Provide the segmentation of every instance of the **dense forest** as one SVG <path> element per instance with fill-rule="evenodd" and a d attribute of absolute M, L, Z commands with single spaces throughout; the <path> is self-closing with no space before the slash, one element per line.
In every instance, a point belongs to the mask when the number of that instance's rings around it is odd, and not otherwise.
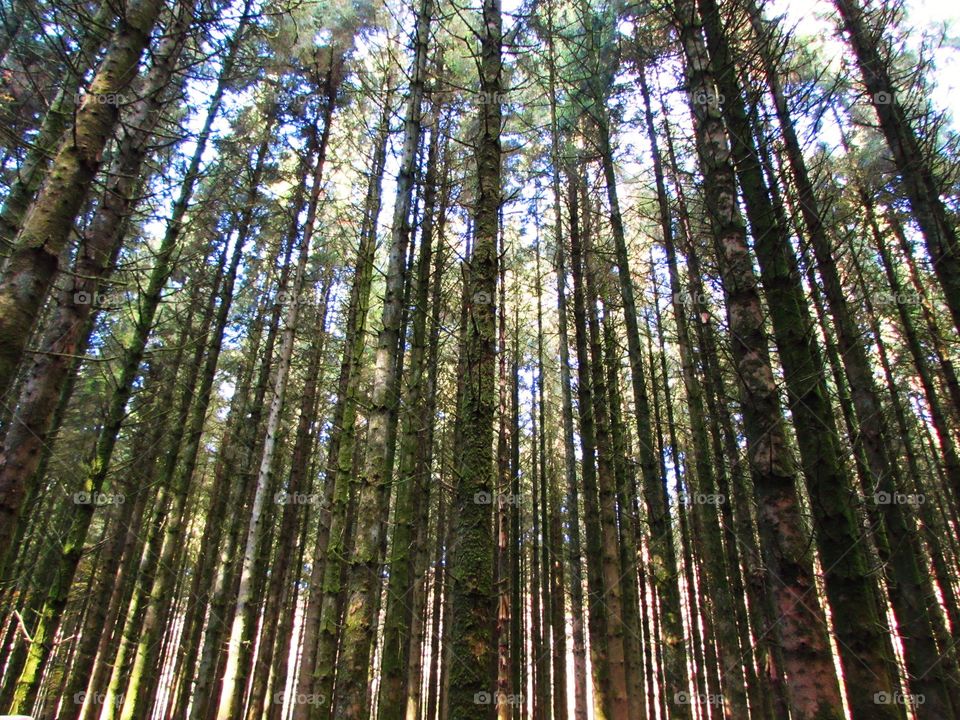
<path fill-rule="evenodd" d="M 0 714 L 40 720 L 844 720 L 949 720 L 960 717 L 960 154 L 950 73 L 960 44 L 947 19 L 914 0 L 384 0 L 0 0 Z"/>

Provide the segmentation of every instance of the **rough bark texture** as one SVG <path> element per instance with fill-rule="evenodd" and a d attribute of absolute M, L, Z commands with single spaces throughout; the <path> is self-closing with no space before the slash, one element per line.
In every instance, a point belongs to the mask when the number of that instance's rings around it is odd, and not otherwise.
<path fill-rule="evenodd" d="M 502 24 L 499 0 L 483 0 L 480 63 L 480 89 L 487 101 L 479 104 L 476 152 L 477 194 L 473 212 L 474 238 L 472 253 L 468 261 L 466 307 L 462 419 L 463 435 L 454 497 L 455 515 L 450 572 L 452 591 L 451 653 L 456 657 L 449 669 L 450 686 L 446 716 L 455 720 L 490 717 L 493 706 L 476 702 L 478 692 L 489 698 L 496 684 L 496 651 L 493 638 L 495 612 L 493 576 L 494 541 L 491 523 L 491 504 L 477 501 L 493 492 L 492 441 L 495 406 L 495 307 L 497 268 L 497 243 L 501 197 L 501 60 Z"/>
<path fill-rule="evenodd" d="M 779 619 L 778 638 L 784 652 L 791 712 L 799 719 L 843 718 L 843 709 L 828 642 L 824 615 L 816 600 L 812 566 L 795 487 L 797 473 L 787 439 L 771 363 L 757 283 L 746 239 L 746 229 L 739 212 L 735 173 L 729 145 L 716 102 L 717 94 L 709 75 L 709 62 L 693 4 L 685 1 L 675 5 L 684 54 L 688 96 L 694 120 L 698 155 L 705 182 L 705 198 L 724 287 L 733 354 L 738 374 L 750 466 L 759 505 L 759 526 L 765 564 Z"/>
<path fill-rule="evenodd" d="M 78 109 L 72 131 L 63 137 L 43 187 L 31 206 L 0 282 L 0 395 L 4 395 L 13 382 L 23 355 L 24 347 L 58 270 L 62 251 L 101 164 L 104 149 L 119 120 L 119 96 L 130 86 L 163 4 L 162 0 L 141 0 L 121 14 L 108 51 Z M 5 554 L 15 525 L 22 489 L 2 483 L 0 492 L 0 558 Z"/>

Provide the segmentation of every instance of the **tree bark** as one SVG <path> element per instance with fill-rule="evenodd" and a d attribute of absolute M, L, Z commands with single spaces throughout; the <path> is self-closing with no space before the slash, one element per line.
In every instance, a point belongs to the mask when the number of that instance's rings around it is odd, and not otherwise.
<path fill-rule="evenodd" d="M 448 670 L 450 686 L 445 718 L 488 718 L 488 708 L 477 702 L 477 693 L 489 694 L 496 684 L 496 652 L 493 636 L 495 614 L 493 576 L 494 541 L 491 523 L 491 504 L 477 501 L 485 494 L 489 499 L 492 489 L 492 440 L 495 409 L 497 240 L 502 187 L 501 148 L 502 24 L 500 0 L 483 0 L 480 39 L 480 90 L 486 101 L 479 104 L 478 131 L 475 147 L 477 192 L 473 215 L 474 232 L 472 253 L 468 262 L 464 354 L 462 445 L 458 460 L 458 475 L 454 495 L 454 527 L 450 569 L 452 604 L 451 652 L 457 659 Z"/>
<path fill-rule="evenodd" d="M 103 151 L 119 120 L 119 96 L 129 87 L 163 5 L 162 0 L 138 0 L 120 16 L 107 53 L 77 111 L 73 128 L 61 142 L 43 187 L 30 207 L 12 254 L 0 280 L 0 396 L 4 395 L 12 384 L 23 357 L 25 346 L 59 268 L 61 255 L 76 218 L 88 194 L 102 161 Z M 4 482 L 0 486 L 0 559 L 5 555 L 16 524 L 23 486 Z"/>

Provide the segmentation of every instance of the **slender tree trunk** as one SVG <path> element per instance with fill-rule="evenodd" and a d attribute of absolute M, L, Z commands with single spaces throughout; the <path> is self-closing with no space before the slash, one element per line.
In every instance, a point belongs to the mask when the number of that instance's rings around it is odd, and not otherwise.
<path fill-rule="evenodd" d="M 406 631 L 416 610 L 410 603 L 413 584 L 410 572 L 415 533 L 414 522 L 414 505 L 423 501 L 424 487 L 419 477 L 414 474 L 413 463 L 418 434 L 424 432 L 429 419 L 419 413 L 424 396 L 427 309 L 430 287 L 429 278 L 433 245 L 433 226 L 436 198 L 437 166 L 440 141 L 438 137 L 439 121 L 437 116 L 432 126 L 425 179 L 425 203 L 422 236 L 415 287 L 414 315 L 411 345 L 410 379 L 406 383 L 406 402 L 411 411 L 404 416 L 404 430 L 401 442 L 390 565 L 382 658 L 382 676 L 378 706 L 380 720 L 398 720 L 406 710 L 403 701 L 407 679 L 408 639 Z M 427 42 L 432 14 L 432 0 L 425 0 L 419 8 L 415 33 L 415 55 L 408 110 L 417 121 L 415 130 L 408 128 L 416 137 L 407 136 L 404 140 L 419 143 L 421 130 L 419 124 L 426 69 Z M 414 154 L 400 172 L 407 183 L 403 192 L 412 192 L 415 150 Z M 403 220 L 395 213 L 394 230 L 404 230 L 410 205 L 408 200 Z"/>
<path fill-rule="evenodd" d="M 650 566 L 654 588 L 661 601 L 661 621 L 666 697 L 672 713 L 679 718 L 691 718 L 690 703 L 681 702 L 689 684 L 680 603 L 679 577 L 665 477 L 657 477 L 657 464 L 653 452 L 650 406 L 644 374 L 643 356 L 629 256 L 617 190 L 616 174 L 610 138 L 609 115 L 604 105 L 594 117 L 605 184 L 626 330 L 637 431 L 644 498 L 652 535 L 650 542 L 651 559 Z"/>
<path fill-rule="evenodd" d="M 583 576 L 580 537 L 579 502 L 579 486 L 577 480 L 568 332 L 567 326 L 565 243 L 563 239 L 559 187 L 559 174 L 556 129 L 553 135 L 554 153 L 553 183 L 555 216 L 555 271 L 557 282 L 558 322 L 563 431 L 564 445 L 566 504 L 567 511 L 565 535 L 568 539 L 568 560 L 570 568 L 571 618 L 571 633 L 574 681 L 574 720 L 587 720 L 587 691 L 586 648 L 583 627 Z M 551 103 L 551 113 L 555 116 L 555 103 Z"/>
<path fill-rule="evenodd" d="M 154 700 L 152 688 L 159 669 L 164 632 L 173 602 L 173 591 L 177 579 L 176 570 L 183 546 L 182 537 L 187 530 L 187 508 L 192 488 L 197 449 L 211 390 L 213 378 L 222 337 L 211 335 L 217 298 L 224 276 L 227 255 L 225 246 L 221 251 L 213 289 L 200 321 L 200 327 L 195 336 L 195 350 L 185 373 L 183 391 L 177 403 L 176 419 L 168 439 L 169 447 L 159 480 L 162 500 L 155 522 L 161 537 L 156 575 L 148 586 L 147 601 L 130 675 L 123 698 L 120 720 L 132 720 L 150 712 Z M 204 364 L 204 353 L 209 337 L 210 347 Z M 178 470 L 178 461 L 182 456 L 183 463 Z M 198 403 L 192 403 L 196 394 Z"/>
<path fill-rule="evenodd" d="M 415 35 L 415 48 L 393 218 L 381 328 L 378 336 L 369 417 L 366 462 L 361 475 L 356 541 L 349 563 L 349 586 L 342 648 L 338 663 L 338 676 L 344 680 L 337 684 L 334 715 L 338 718 L 360 718 L 370 701 L 368 677 L 374 630 L 374 615 L 380 548 L 382 537 L 381 508 L 389 497 L 398 414 L 398 364 L 402 351 L 403 299 L 407 283 L 405 262 L 410 241 L 410 213 L 422 127 L 422 106 L 426 74 L 429 29 L 433 6 L 432 0 L 423 0 L 417 15 Z M 385 652 L 401 653 L 406 646 L 399 626 L 387 627 Z M 400 573 L 398 590 L 408 583 L 407 556 L 404 552 L 391 574 Z M 399 692 L 392 706 L 399 712 L 402 708 Z M 400 531 L 401 542 L 409 544 L 410 534 Z M 409 512 L 409 503 L 401 503 L 399 513 Z M 426 254 L 428 269 L 430 248 L 424 247 L 420 252 Z M 387 707 L 381 705 L 381 712 L 393 717 Z"/>
<path fill-rule="evenodd" d="M 582 455 L 584 518 L 586 546 L 588 601 L 588 626 L 590 642 L 591 667 L 594 680 L 594 712 L 601 718 L 613 718 L 614 699 L 607 654 L 607 614 L 601 555 L 602 549 L 596 462 L 596 429 L 594 415 L 593 384 L 590 372 L 589 342 L 586 328 L 587 303 L 583 279 L 583 259 L 580 196 L 575 182 L 571 180 L 568 203 L 570 216 L 571 265 L 573 285 L 575 339 L 578 375 L 577 389 Z"/>
<path fill-rule="evenodd" d="M 817 543 L 825 573 L 825 585 L 832 611 L 847 692 L 855 718 L 900 717 L 903 709 L 891 703 L 878 708 L 873 698 L 876 692 L 897 693 L 897 673 L 888 631 L 884 629 L 884 618 L 877 606 L 875 586 L 867 571 L 868 561 L 861 539 L 862 533 L 852 502 L 852 483 L 840 455 L 840 444 L 823 372 L 824 362 L 815 338 L 785 220 L 772 201 L 763 176 L 761 161 L 732 64 L 731 55 L 715 0 L 700 0 L 706 37 L 716 75 L 719 91 L 726 98 L 720 106 L 730 129 L 733 157 L 742 189 L 775 336 L 784 372 L 806 484 L 810 498 Z"/>
<path fill-rule="evenodd" d="M 441 622 L 446 623 L 449 618 L 444 615 L 445 579 L 446 570 L 445 551 L 447 546 L 448 510 L 446 503 L 446 496 L 441 487 L 438 498 L 436 543 L 433 558 L 433 582 L 431 602 L 432 616 L 430 642 L 430 667 L 427 699 L 424 717 L 432 720 L 437 717 L 437 713 L 441 688 L 441 663 L 444 653 L 441 630 Z M 443 454 L 446 436 L 441 441 L 440 465 L 441 475 L 444 461 Z"/>
<path fill-rule="evenodd" d="M 500 134 L 501 130 L 502 54 L 502 20 L 499 0 L 483 0 L 479 59 L 480 89 L 487 101 L 479 104 L 476 150 L 477 194 L 473 212 L 474 230 L 472 253 L 468 262 L 465 337 L 462 417 L 463 439 L 458 460 L 458 477 L 454 491 L 455 517 L 450 567 L 452 606 L 450 648 L 456 659 L 448 670 L 450 689 L 445 718 L 488 718 L 488 709 L 477 702 L 477 693 L 490 693 L 496 685 L 496 651 L 493 641 L 495 589 L 493 583 L 494 538 L 492 533 L 490 505 L 477 502 L 478 494 L 490 495 L 492 488 L 492 439 L 495 408 L 495 351 L 497 244 L 502 179 Z"/>
<path fill-rule="evenodd" d="M 249 720 L 260 720 L 264 711 L 270 671 L 280 672 L 274 657 L 286 662 L 286 657 L 276 651 L 282 650 L 285 633 L 276 637 L 266 629 L 282 626 L 281 612 L 290 583 L 291 562 L 295 556 L 296 545 L 301 540 L 296 531 L 301 524 L 300 517 L 314 502 L 314 496 L 308 493 L 305 488 L 315 436 L 313 429 L 318 409 L 318 389 L 323 380 L 321 365 L 326 348 L 328 303 L 330 298 L 331 279 L 328 275 L 323 281 L 322 304 L 316 320 L 305 384 L 300 399 L 300 409 L 286 490 L 280 492 L 276 498 L 284 505 L 278 537 L 277 556 L 272 568 L 263 613 L 264 632 L 261 637 L 261 646 L 256 658 L 247 716 Z"/>
<path fill-rule="evenodd" d="M 247 607 L 252 598 L 252 579 L 258 546 L 262 533 L 261 519 L 273 463 L 280 417 L 284 402 L 305 275 L 322 187 L 323 172 L 341 70 L 341 59 L 331 57 L 325 82 L 323 112 L 323 126 L 311 179 L 311 189 L 295 274 L 291 284 L 292 301 L 287 304 L 284 326 L 263 444 L 240 570 L 240 577 L 233 622 L 231 628 L 224 674 L 216 716 L 218 720 L 228 720 L 242 714 L 242 699 L 244 686 L 238 682 L 241 646 L 251 641 L 252 630 L 246 617 Z"/>
<path fill-rule="evenodd" d="M 90 22 L 91 27 L 86 31 L 75 56 L 79 66 L 68 70 L 66 78 L 50 105 L 21 165 L 17 169 L 16 178 L 9 188 L 0 211 L 0 245 L 3 249 L 12 248 L 21 229 L 28 209 L 46 175 L 50 164 L 64 133 L 75 114 L 78 94 L 83 82 L 85 59 L 95 57 L 102 48 L 104 41 L 102 27 L 111 25 L 115 8 L 108 2 L 102 2 Z M 16 21 L 22 20 L 22 15 L 18 12 Z"/>
<path fill-rule="evenodd" d="M 426 377 L 422 393 L 426 401 L 421 412 L 414 461 L 414 474 L 424 491 L 415 544 L 417 555 L 414 568 L 414 613 L 420 607 L 426 608 L 426 575 L 429 556 L 427 548 L 429 513 L 429 500 L 433 494 L 427 490 L 433 462 L 437 404 L 437 383 L 440 366 L 439 346 L 443 303 L 443 272 L 446 263 L 445 230 L 450 187 L 446 163 L 444 163 L 441 198 L 436 226 L 437 249 L 434 253 L 433 274 L 430 291 L 430 324 L 427 342 Z M 416 720 L 420 714 L 421 699 L 420 687 L 422 668 L 418 646 L 423 640 L 411 632 L 409 656 L 410 671 L 407 683 L 406 720 Z M 434 233 L 431 213 L 424 222 L 422 246 L 426 247 L 428 234 Z M 441 543 L 445 518 L 438 517 L 437 524 L 438 539 Z M 437 512 L 442 514 L 444 510 L 441 491 Z M 437 654 L 436 645 L 431 645 L 431 658 Z M 428 172 L 426 184 L 429 189 L 433 184 Z M 439 613 L 439 604 L 434 604 L 433 613 Z M 434 132 L 440 132 L 440 125 L 436 122 Z"/>
<path fill-rule="evenodd" d="M 934 171 L 931 160 L 923 148 L 899 95 L 891 59 L 883 56 L 884 31 L 857 0 L 833 0 L 860 71 L 861 78 L 899 172 L 899 184 L 910 203 L 914 218 L 923 235 L 932 266 L 942 289 L 956 329 L 960 330 L 960 249 L 955 222 L 942 199 L 947 190 Z"/>
<path fill-rule="evenodd" d="M 587 304 L 587 326 L 590 350 L 590 373 L 593 393 L 597 448 L 597 475 L 602 549 L 601 558 L 605 604 L 607 608 L 607 654 L 613 699 L 611 718 L 629 718 L 632 700 L 627 680 L 627 661 L 624 645 L 624 628 L 619 543 L 616 504 L 616 485 L 614 452 L 604 360 L 598 305 L 602 301 L 598 285 L 593 233 L 592 228 L 585 234 L 584 273 Z"/>

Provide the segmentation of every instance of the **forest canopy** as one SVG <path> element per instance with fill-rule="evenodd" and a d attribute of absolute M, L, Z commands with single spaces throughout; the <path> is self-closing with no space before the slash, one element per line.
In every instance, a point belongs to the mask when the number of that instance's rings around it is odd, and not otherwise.
<path fill-rule="evenodd" d="M 0 714 L 49 720 L 960 720 L 960 209 L 956 11 L 914 0 L 125 0 L 0 0 Z"/>

